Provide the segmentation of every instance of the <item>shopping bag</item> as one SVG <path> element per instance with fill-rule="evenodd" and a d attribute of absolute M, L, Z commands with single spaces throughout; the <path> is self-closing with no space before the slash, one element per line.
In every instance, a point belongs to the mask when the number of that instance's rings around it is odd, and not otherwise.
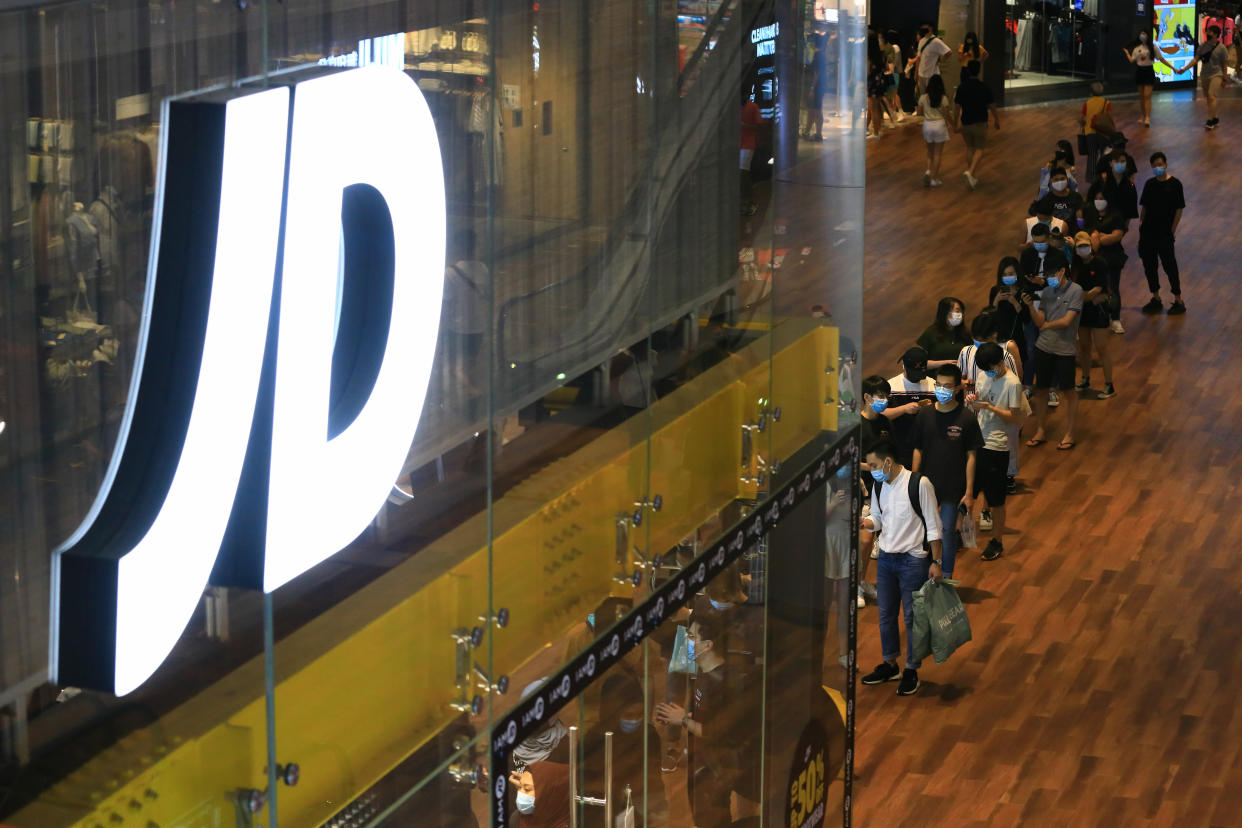
<path fill-rule="evenodd" d="M 936 663 L 941 663 L 948 659 L 957 649 L 972 639 L 970 627 L 966 612 L 954 586 L 944 582 L 938 584 L 930 579 L 920 591 L 925 593 L 925 602 L 930 630 L 930 647 Z"/>
<path fill-rule="evenodd" d="M 964 514 L 959 514 L 958 528 L 961 538 L 961 545 L 963 549 L 970 549 L 977 548 L 977 525 L 972 513 L 968 512 Z"/>
<path fill-rule="evenodd" d="M 676 629 L 676 634 L 672 654 L 669 662 L 668 673 L 681 673 L 689 675 L 693 675 L 698 671 L 695 662 L 690 660 L 688 654 L 687 627 L 679 624 Z"/>
<path fill-rule="evenodd" d="M 911 632 L 911 647 L 914 659 L 919 662 L 932 654 L 932 646 L 928 597 L 929 588 L 935 586 L 935 582 L 930 579 L 913 595 L 913 624 Z"/>

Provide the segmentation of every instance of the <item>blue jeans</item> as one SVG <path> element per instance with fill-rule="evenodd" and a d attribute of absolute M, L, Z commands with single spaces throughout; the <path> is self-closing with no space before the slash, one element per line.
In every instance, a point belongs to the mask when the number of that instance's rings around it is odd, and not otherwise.
<path fill-rule="evenodd" d="M 954 565 L 958 544 L 956 526 L 958 501 L 952 501 L 945 500 L 940 503 L 939 512 L 941 526 L 943 561 L 943 577 L 951 578 L 954 571 Z"/>
<path fill-rule="evenodd" d="M 883 661 L 895 663 L 900 655 L 901 649 L 897 618 L 898 604 L 903 611 L 906 630 L 908 651 L 906 667 L 910 669 L 919 669 L 922 661 L 914 658 L 911 637 L 913 622 L 913 592 L 921 588 L 928 578 L 931 556 L 917 557 L 904 553 L 897 554 L 880 551 L 877 563 L 877 588 L 879 619 Z"/>

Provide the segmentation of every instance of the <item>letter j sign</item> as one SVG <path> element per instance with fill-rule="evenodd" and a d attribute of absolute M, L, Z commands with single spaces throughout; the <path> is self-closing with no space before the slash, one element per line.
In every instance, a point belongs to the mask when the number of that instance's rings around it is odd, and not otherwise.
<path fill-rule="evenodd" d="M 350 543 L 371 523 L 406 460 L 426 395 L 440 320 L 446 218 L 441 155 L 430 111 L 412 79 L 397 69 L 375 66 L 347 71 L 317 70 L 277 77 L 275 87 L 237 89 L 166 101 L 143 327 L 128 405 L 103 487 L 83 523 L 54 554 L 51 660 L 54 681 L 125 695 L 150 678 L 173 648 L 208 583 L 274 590 Z"/>

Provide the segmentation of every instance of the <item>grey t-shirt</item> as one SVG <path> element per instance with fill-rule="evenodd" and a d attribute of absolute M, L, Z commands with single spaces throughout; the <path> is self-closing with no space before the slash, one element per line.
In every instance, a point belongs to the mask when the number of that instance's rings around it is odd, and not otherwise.
<path fill-rule="evenodd" d="M 977 395 L 979 399 L 1007 411 L 1015 409 L 1022 410 L 1023 386 L 1012 370 L 1007 370 L 1004 375 L 995 379 L 989 379 L 983 372 L 979 372 Z M 980 409 L 977 415 L 980 428 L 983 435 L 985 449 L 996 451 L 1005 451 L 1009 450 L 1007 422 L 994 412 L 987 409 Z"/>
<path fill-rule="evenodd" d="M 1224 75 L 1228 59 L 1228 49 L 1218 41 L 1215 45 L 1205 43 L 1199 47 L 1198 56 L 1201 61 L 1200 78 L 1207 78 Z"/>
<path fill-rule="evenodd" d="M 1064 317 L 1072 311 L 1078 314 L 1068 327 L 1056 329 L 1047 329 L 1040 331 L 1036 344 L 1037 348 L 1049 354 L 1065 356 L 1075 356 L 1077 352 L 1077 336 L 1083 305 L 1083 289 L 1074 282 L 1064 283 L 1056 288 L 1046 287 L 1039 295 L 1041 309 L 1047 322 L 1054 322 Z"/>

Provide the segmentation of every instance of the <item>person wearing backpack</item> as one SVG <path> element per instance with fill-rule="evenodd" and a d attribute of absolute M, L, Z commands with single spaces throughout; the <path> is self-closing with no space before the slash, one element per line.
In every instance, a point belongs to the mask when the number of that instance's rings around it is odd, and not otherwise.
<path fill-rule="evenodd" d="M 879 620 L 883 662 L 861 680 L 864 685 L 876 685 L 899 679 L 897 695 L 913 695 L 919 688 L 918 668 L 922 665 L 913 648 L 913 595 L 929 577 L 939 583 L 942 578 L 942 533 L 937 499 L 932 482 L 922 475 L 908 470 L 899 462 L 897 450 L 890 442 L 870 446 L 865 459 L 875 482 L 870 515 L 861 522 L 861 528 L 878 535 L 877 584 Z M 901 651 L 897 614 L 899 605 L 903 613 L 907 636 L 907 654 L 904 671 L 896 665 Z"/>

